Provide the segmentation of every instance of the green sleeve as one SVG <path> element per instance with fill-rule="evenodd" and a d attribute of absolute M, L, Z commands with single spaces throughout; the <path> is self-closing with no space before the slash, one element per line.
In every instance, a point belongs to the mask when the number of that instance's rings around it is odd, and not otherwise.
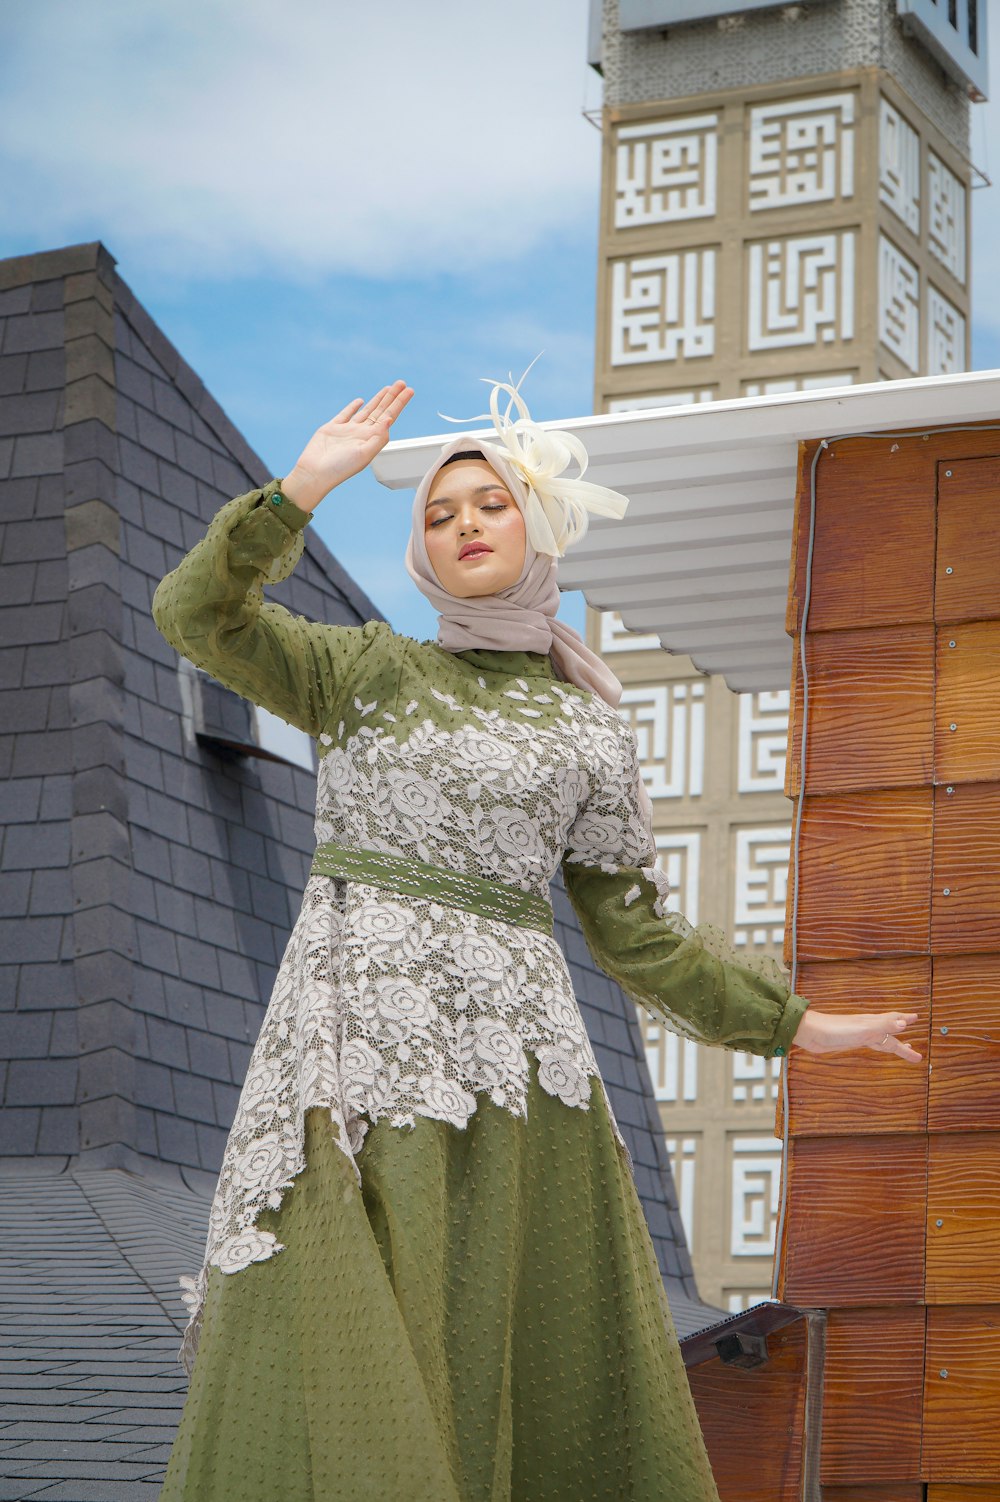
<path fill-rule="evenodd" d="M 226 686 L 316 738 L 330 718 L 338 694 L 351 667 L 379 634 L 389 629 L 386 622 L 372 621 L 355 628 L 314 623 L 263 597 L 264 584 L 280 582 L 292 572 L 304 548 L 304 529 L 312 517 L 289 501 L 271 502 L 281 483 L 277 480 L 224 504 L 209 524 L 206 534 L 156 588 L 151 611 L 158 630 L 178 652 Z"/>
<path fill-rule="evenodd" d="M 636 791 L 639 774 L 637 759 L 624 773 L 610 775 L 606 784 L 591 795 L 571 829 L 562 868 L 566 889 L 590 951 L 599 966 L 633 999 L 674 1032 L 698 1042 L 769 1057 L 787 1053 L 809 1002 L 793 992 L 777 962 L 769 956 L 736 956 L 721 930 L 709 924 L 693 926 L 683 915 L 670 909 L 667 877 L 654 865 L 656 852 L 639 810 Z"/>

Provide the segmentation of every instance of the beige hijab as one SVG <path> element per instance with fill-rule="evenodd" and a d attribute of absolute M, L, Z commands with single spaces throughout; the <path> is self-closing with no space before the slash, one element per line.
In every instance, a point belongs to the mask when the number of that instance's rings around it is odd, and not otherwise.
<path fill-rule="evenodd" d="M 495 383 L 489 406 L 500 444 L 462 433 L 445 445 L 420 482 L 415 495 L 405 565 L 413 581 L 439 612 L 437 644 L 455 653 L 475 648 L 550 654 L 558 677 L 600 697 L 617 709 L 623 686 L 605 662 L 590 650 L 578 632 L 555 616 L 559 605 L 558 558 L 586 533 L 590 513 L 621 519 L 628 505 L 628 497 L 581 479 L 588 461 L 583 444 L 571 433 L 543 429 L 532 422 L 516 387 Z M 444 589 L 434 571 L 425 546 L 425 503 L 435 477 L 447 461 L 459 452 L 478 452 L 509 488 L 526 521 L 525 562 L 516 583 L 494 594 L 461 598 Z M 639 800 L 649 834 L 653 814 L 644 782 L 640 779 Z M 499 391 L 510 394 L 506 415 L 499 412 Z M 565 476 L 566 467 L 575 460 L 579 472 L 575 477 Z M 518 406 L 518 421 L 510 422 L 511 406 Z"/>

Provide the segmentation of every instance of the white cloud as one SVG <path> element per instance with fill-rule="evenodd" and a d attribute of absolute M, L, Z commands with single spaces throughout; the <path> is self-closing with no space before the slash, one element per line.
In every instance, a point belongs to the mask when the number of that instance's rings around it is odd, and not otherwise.
<path fill-rule="evenodd" d="M 599 99 L 599 82 L 585 63 L 586 6 L 579 0 L 511 0 L 498 7 L 434 0 L 411 4 L 348 5 L 342 0 L 147 0 L 38 0 L 4 19 L 7 56 L 3 133 L 8 195 L 21 225 L 45 244 L 98 234 L 122 253 L 180 271 L 267 272 L 306 277 L 336 271 L 413 275 L 506 262 L 560 228 L 593 220 L 601 138 L 580 113 Z"/>

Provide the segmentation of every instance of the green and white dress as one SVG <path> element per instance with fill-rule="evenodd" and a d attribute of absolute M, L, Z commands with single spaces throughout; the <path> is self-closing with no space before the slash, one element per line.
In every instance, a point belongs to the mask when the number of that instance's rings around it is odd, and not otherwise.
<path fill-rule="evenodd" d="M 643 1213 L 561 950 L 553 938 L 549 884 L 559 866 L 593 958 L 626 992 L 682 1036 L 767 1057 L 786 1052 L 806 1006 L 774 964 L 741 964 L 713 929 L 693 927 L 669 908 L 669 893 L 639 812 L 637 747 L 631 729 L 608 703 L 558 679 L 547 654 L 477 649 L 456 653 L 400 635 L 380 620 L 349 628 L 310 622 L 263 598 L 263 584 L 286 577 L 300 555 L 308 515 L 276 495 L 277 481 L 223 505 L 201 541 L 159 585 L 152 607 L 158 629 L 180 653 L 247 698 L 305 731 L 318 742 L 317 855 L 248 1069 L 214 1197 L 204 1267 L 188 1286 L 192 1316 L 183 1348 L 192 1379 L 161 1501 L 414 1502 L 717 1502 L 717 1495 Z"/>

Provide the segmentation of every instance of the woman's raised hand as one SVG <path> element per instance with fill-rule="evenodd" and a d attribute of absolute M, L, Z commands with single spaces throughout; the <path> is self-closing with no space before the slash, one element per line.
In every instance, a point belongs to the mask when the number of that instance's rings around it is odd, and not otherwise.
<path fill-rule="evenodd" d="M 391 426 L 414 394 L 412 389 L 400 380 L 383 388 L 367 401 L 357 397 L 315 432 L 282 484 L 282 492 L 300 509 L 311 511 L 336 486 L 365 468 L 388 441 Z"/>
<path fill-rule="evenodd" d="M 838 1052 L 864 1048 L 895 1055 L 909 1062 L 922 1062 L 922 1056 L 899 1035 L 919 1018 L 915 1012 L 888 1011 L 880 1013 L 854 1013 L 840 1015 L 815 1011 L 811 1006 L 803 1015 L 793 1040 L 794 1044 L 812 1053 Z"/>

